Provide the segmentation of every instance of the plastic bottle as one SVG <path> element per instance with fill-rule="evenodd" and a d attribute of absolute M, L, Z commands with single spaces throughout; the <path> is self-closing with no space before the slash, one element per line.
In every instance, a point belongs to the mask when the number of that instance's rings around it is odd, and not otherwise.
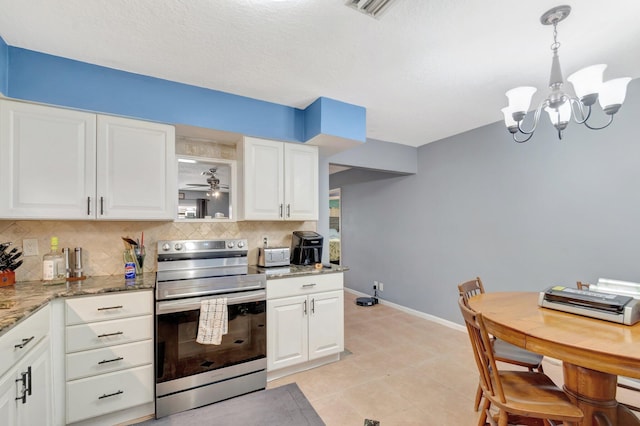
<path fill-rule="evenodd" d="M 58 249 L 58 237 L 51 237 L 51 250 L 43 256 L 43 284 L 61 284 L 66 282 L 66 273 L 64 256 L 62 254 Z"/>

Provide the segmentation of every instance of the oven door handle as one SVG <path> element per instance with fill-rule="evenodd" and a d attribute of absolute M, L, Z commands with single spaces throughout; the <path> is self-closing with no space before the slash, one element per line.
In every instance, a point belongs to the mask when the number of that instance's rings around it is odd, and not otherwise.
<path fill-rule="evenodd" d="M 203 297 L 195 297 L 181 300 L 161 301 L 156 303 L 156 313 L 158 315 L 176 312 L 194 310 L 200 309 L 201 303 L 204 300 L 214 299 L 223 297 L 227 297 L 227 305 L 231 305 L 243 303 L 247 303 L 266 300 L 266 290 L 226 294 L 221 294 L 213 296 Z"/>

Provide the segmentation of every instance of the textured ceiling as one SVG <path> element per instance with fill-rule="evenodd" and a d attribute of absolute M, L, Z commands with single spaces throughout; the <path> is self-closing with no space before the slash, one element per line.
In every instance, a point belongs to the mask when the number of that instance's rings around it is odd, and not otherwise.
<path fill-rule="evenodd" d="M 557 0 L 522 1 L 510 0 L 398 0 L 377 20 L 346 7 L 341 0 L 0 0 L 0 35 L 10 45 L 114 68 L 301 108 L 305 107 L 321 95 L 367 108 L 367 138 L 417 146 L 500 120 L 500 110 L 506 103 L 505 91 L 517 85 L 538 86 L 535 102 L 544 98 L 550 65 L 552 29 L 539 23 L 541 13 L 560 4 Z M 640 77 L 640 0 L 573 0 L 571 16 L 559 25 L 560 57 L 565 75 L 593 63 L 609 63 L 604 79 L 622 76 Z"/>

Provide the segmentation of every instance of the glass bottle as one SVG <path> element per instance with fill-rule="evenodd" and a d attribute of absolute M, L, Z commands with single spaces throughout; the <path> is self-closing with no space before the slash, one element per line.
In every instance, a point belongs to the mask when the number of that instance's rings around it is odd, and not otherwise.
<path fill-rule="evenodd" d="M 51 250 L 43 256 L 43 284 L 62 284 L 66 282 L 66 274 L 64 257 L 60 251 L 58 251 L 58 237 L 51 237 Z"/>

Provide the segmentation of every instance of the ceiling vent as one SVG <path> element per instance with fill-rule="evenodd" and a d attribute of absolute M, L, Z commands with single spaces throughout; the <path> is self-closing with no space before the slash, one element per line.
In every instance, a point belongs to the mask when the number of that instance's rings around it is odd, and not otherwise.
<path fill-rule="evenodd" d="M 346 5 L 350 7 L 368 15 L 372 17 L 377 18 L 385 11 L 389 8 L 389 6 L 395 2 L 395 0 L 347 0 Z"/>

